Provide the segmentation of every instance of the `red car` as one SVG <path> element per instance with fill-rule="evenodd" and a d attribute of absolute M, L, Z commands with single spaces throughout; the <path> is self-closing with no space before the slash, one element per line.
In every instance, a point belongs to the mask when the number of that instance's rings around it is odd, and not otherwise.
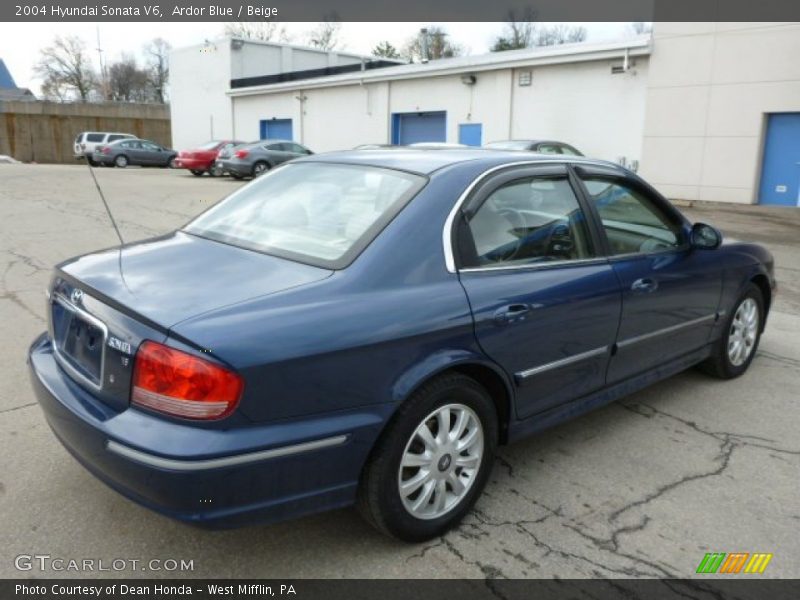
<path fill-rule="evenodd" d="M 207 172 L 212 176 L 218 176 L 223 173 L 216 171 L 215 164 L 218 153 L 222 150 L 243 144 L 245 142 L 230 140 L 214 140 L 206 143 L 193 150 L 181 151 L 175 161 L 175 167 L 188 169 L 194 176 L 201 176 Z"/>

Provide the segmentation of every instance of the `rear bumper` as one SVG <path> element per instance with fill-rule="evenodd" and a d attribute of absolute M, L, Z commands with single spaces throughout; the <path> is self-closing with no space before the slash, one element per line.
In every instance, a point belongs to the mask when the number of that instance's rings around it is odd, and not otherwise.
<path fill-rule="evenodd" d="M 32 385 L 49 424 L 60 442 L 82 465 L 109 486 L 138 503 L 173 518 L 210 527 L 229 527 L 251 523 L 276 521 L 349 505 L 354 501 L 360 470 L 387 416 L 385 406 L 269 425 L 252 425 L 229 430 L 203 428 L 161 418 L 131 407 L 118 413 L 102 403 L 68 377 L 56 363 L 48 337 L 43 335 L 30 346 L 29 362 Z"/>
<path fill-rule="evenodd" d="M 243 177 L 252 176 L 252 165 L 250 164 L 237 161 L 224 160 L 217 162 L 222 165 L 223 170 L 231 174 Z"/>
<path fill-rule="evenodd" d="M 192 170 L 199 170 L 204 171 L 209 170 L 214 163 L 214 161 L 193 158 L 177 157 L 175 160 L 175 168 L 182 168 Z"/>

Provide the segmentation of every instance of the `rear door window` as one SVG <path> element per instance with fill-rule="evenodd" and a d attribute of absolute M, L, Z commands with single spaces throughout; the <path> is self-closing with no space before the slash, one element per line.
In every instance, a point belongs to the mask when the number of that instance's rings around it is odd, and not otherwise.
<path fill-rule="evenodd" d="M 118 134 L 113 134 L 108 136 L 108 141 L 109 143 L 118 140 L 127 138 L 129 136 Z"/>
<path fill-rule="evenodd" d="M 472 244 L 458 244 L 462 251 L 463 267 L 512 266 L 591 258 L 595 256 L 586 219 L 571 186 L 566 178 L 540 177 L 525 177 L 505 183 L 491 193 L 467 223 L 467 234 Z"/>

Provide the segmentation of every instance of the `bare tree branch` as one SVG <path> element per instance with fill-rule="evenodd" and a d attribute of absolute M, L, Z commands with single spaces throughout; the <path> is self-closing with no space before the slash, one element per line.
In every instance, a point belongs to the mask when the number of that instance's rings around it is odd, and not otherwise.
<path fill-rule="evenodd" d="M 97 77 L 86 51 L 85 43 L 78 36 L 57 36 L 54 40 L 52 45 L 40 50 L 40 59 L 34 67 L 34 71 L 43 81 L 42 89 L 65 100 L 69 92 L 73 92 L 84 102 L 88 101 L 90 93 L 97 87 Z"/>

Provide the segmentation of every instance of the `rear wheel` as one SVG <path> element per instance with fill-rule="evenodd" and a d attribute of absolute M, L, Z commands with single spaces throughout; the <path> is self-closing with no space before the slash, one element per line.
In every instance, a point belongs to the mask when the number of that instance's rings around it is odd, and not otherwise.
<path fill-rule="evenodd" d="M 128 166 L 129 162 L 128 158 L 124 155 L 119 155 L 114 159 L 114 163 L 116 167 L 121 168 L 125 168 Z"/>
<path fill-rule="evenodd" d="M 206 171 L 200 170 L 191 170 L 190 172 L 195 176 L 202 176 L 205 172 Z"/>
<path fill-rule="evenodd" d="M 172 169 L 176 169 L 176 165 L 177 157 L 173 156 L 167 161 L 169 162 L 164 166 Z"/>
<path fill-rule="evenodd" d="M 489 476 L 497 442 L 498 423 L 494 402 L 483 387 L 468 377 L 455 373 L 441 376 L 424 385 L 401 407 L 373 450 L 363 472 L 358 495 L 358 507 L 363 516 L 383 533 L 405 541 L 419 542 L 441 535 L 460 521 L 478 498 Z"/>
<path fill-rule="evenodd" d="M 208 172 L 211 177 L 219 177 L 223 175 L 223 171 L 222 168 L 216 165 L 212 165 L 209 170 Z"/>
<path fill-rule="evenodd" d="M 253 165 L 252 172 L 253 177 L 258 177 L 268 170 L 270 168 L 269 164 L 263 161 L 258 161 Z"/>
<path fill-rule="evenodd" d="M 728 379 L 738 377 L 746 371 L 755 356 L 760 339 L 764 317 L 763 298 L 761 291 L 755 284 L 750 283 L 740 297 L 727 319 L 723 335 L 714 345 L 711 357 L 700 366 L 704 371 L 719 378 Z"/>
<path fill-rule="evenodd" d="M 99 163 L 92 158 L 87 158 L 88 164 L 93 167 L 95 167 L 99 166 L 100 163 Z"/>

